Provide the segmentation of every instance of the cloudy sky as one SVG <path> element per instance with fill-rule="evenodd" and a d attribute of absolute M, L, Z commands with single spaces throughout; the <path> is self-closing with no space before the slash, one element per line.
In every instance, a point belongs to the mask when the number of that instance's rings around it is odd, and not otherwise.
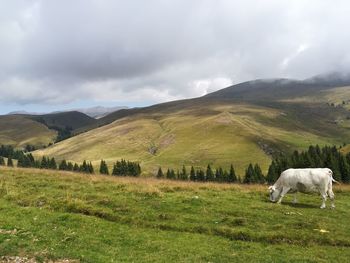
<path fill-rule="evenodd" d="M 0 0 L 0 113 L 22 109 L 30 111 L 45 111 L 98 105 L 111 106 L 121 105 L 140 106 L 177 99 L 195 97 L 245 80 L 278 77 L 303 78 L 330 71 L 349 71 L 350 67 L 350 2 L 345 0 L 170 0 L 125 1 L 111 0 Z"/>

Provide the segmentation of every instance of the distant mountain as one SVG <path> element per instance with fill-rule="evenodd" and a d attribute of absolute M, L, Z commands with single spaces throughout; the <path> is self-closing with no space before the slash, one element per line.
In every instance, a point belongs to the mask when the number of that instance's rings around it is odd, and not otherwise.
<path fill-rule="evenodd" d="M 94 107 L 88 108 L 75 109 L 73 110 L 81 112 L 87 115 L 96 119 L 102 118 L 103 117 L 112 112 L 114 112 L 123 109 L 128 109 L 128 107 L 124 106 L 109 107 L 98 106 Z"/>
<path fill-rule="evenodd" d="M 128 107 L 124 106 L 107 107 L 99 106 L 94 106 L 96 107 L 84 108 L 71 109 L 69 110 L 57 111 L 45 113 L 34 112 L 30 112 L 23 110 L 9 112 L 7 115 L 13 115 L 17 114 L 26 115 L 38 115 L 55 114 L 59 113 L 77 111 L 85 114 L 93 118 L 98 119 L 103 117 L 110 113 L 123 109 L 128 109 Z"/>
<path fill-rule="evenodd" d="M 21 110 L 17 111 L 13 111 L 6 114 L 7 115 L 19 115 L 17 114 L 24 115 L 39 115 L 46 114 L 46 113 L 30 112 L 24 110 Z"/>

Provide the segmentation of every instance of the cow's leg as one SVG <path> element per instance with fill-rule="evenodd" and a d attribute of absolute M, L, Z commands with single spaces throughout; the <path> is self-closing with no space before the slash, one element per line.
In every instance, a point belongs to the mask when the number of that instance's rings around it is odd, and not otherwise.
<path fill-rule="evenodd" d="M 293 203 L 296 204 L 297 202 L 297 192 L 294 193 L 294 198 Z"/>
<path fill-rule="evenodd" d="M 333 189 L 329 189 L 328 191 L 328 195 L 331 201 L 331 208 L 335 208 L 334 199 L 334 194 L 332 190 Z"/>
<path fill-rule="evenodd" d="M 327 196 L 326 191 L 322 190 L 320 191 L 322 198 L 322 204 L 320 208 L 323 209 L 326 207 L 326 202 Z"/>
<path fill-rule="evenodd" d="M 282 200 L 286 193 L 289 193 L 287 192 L 291 189 L 288 187 L 283 187 L 282 191 L 281 192 L 280 197 L 277 203 L 280 204 L 281 204 Z"/>

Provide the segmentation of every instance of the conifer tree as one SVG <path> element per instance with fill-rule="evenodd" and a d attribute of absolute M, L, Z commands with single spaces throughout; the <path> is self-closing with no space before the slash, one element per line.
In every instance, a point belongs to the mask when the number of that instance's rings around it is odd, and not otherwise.
<path fill-rule="evenodd" d="M 55 169 L 53 170 L 57 169 L 57 165 L 54 157 L 52 157 L 49 161 L 49 169 Z"/>
<path fill-rule="evenodd" d="M 193 166 L 191 166 L 190 175 L 190 180 L 193 181 L 197 181 L 196 174 Z"/>
<path fill-rule="evenodd" d="M 176 177 L 175 173 L 173 169 L 168 169 L 167 171 L 166 178 L 169 179 L 175 179 Z"/>
<path fill-rule="evenodd" d="M 341 181 L 345 183 L 350 183 L 350 166 L 346 160 L 347 159 L 343 156 L 341 156 L 339 162 L 339 169 L 341 176 Z"/>
<path fill-rule="evenodd" d="M 1 155 L 0 158 L 0 166 L 4 166 L 5 165 L 5 161 L 3 157 Z"/>
<path fill-rule="evenodd" d="M 164 178 L 164 175 L 162 170 L 160 166 L 157 173 L 157 178 Z"/>
<path fill-rule="evenodd" d="M 14 165 L 13 166 L 13 161 L 10 155 L 7 160 L 7 166 L 9 167 L 13 167 Z"/>
<path fill-rule="evenodd" d="M 73 167 L 73 171 L 75 172 L 79 172 L 80 170 L 80 168 L 78 164 L 76 162 Z"/>
<path fill-rule="evenodd" d="M 68 162 L 67 165 L 67 170 L 69 171 L 73 171 L 74 167 L 72 163 L 70 162 Z"/>
<path fill-rule="evenodd" d="M 95 173 L 94 172 L 94 169 L 92 164 L 90 161 L 89 164 L 87 166 L 87 172 L 91 174 Z"/>
<path fill-rule="evenodd" d="M 180 175 L 179 179 L 182 180 L 188 180 L 188 175 L 186 170 L 185 165 L 183 165 L 182 170 L 180 174 Z"/>
<path fill-rule="evenodd" d="M 262 173 L 260 166 L 257 164 L 255 164 L 254 167 L 254 183 L 263 183 L 265 182 L 265 178 L 263 174 Z"/>
<path fill-rule="evenodd" d="M 231 163 L 230 170 L 228 177 L 228 180 L 226 180 L 230 183 L 234 183 L 237 182 L 237 177 L 233 166 Z"/>
<path fill-rule="evenodd" d="M 59 170 L 68 170 L 68 166 L 66 160 L 62 160 L 60 164 L 59 165 Z"/>
<path fill-rule="evenodd" d="M 246 170 L 245 175 L 245 179 L 244 177 L 243 183 L 250 184 L 250 183 L 254 183 L 255 176 L 255 172 L 252 164 L 250 163 L 247 169 Z"/>
<path fill-rule="evenodd" d="M 168 168 L 166 173 L 166 177 L 167 179 L 171 179 L 171 172 L 169 168 Z"/>
<path fill-rule="evenodd" d="M 48 159 L 44 156 L 43 156 L 41 161 L 40 168 L 43 169 L 48 169 L 49 168 L 49 164 Z"/>
<path fill-rule="evenodd" d="M 215 178 L 216 176 L 215 180 L 218 182 L 224 182 L 225 178 L 223 177 L 225 177 L 224 172 L 222 168 L 223 167 L 219 167 L 216 171 Z"/>
<path fill-rule="evenodd" d="M 84 173 L 88 172 L 88 170 L 86 161 L 85 159 L 81 165 L 80 164 L 79 170 L 80 172 L 84 172 Z"/>
<path fill-rule="evenodd" d="M 196 177 L 198 181 L 204 182 L 205 180 L 205 175 L 204 170 L 203 172 L 200 168 L 198 171 L 197 169 Z"/>
<path fill-rule="evenodd" d="M 104 174 L 109 175 L 108 167 L 105 161 L 103 160 L 101 160 L 99 172 L 101 173 L 99 174 Z"/>
<path fill-rule="evenodd" d="M 215 177 L 214 179 L 214 174 L 210 165 L 211 164 L 208 164 L 206 172 L 206 180 L 209 181 L 214 181 Z"/>
<path fill-rule="evenodd" d="M 278 179 L 279 175 L 277 172 L 277 169 L 275 161 L 273 160 L 270 165 L 268 171 L 267 177 L 266 178 L 267 182 L 271 184 L 274 183 Z"/>

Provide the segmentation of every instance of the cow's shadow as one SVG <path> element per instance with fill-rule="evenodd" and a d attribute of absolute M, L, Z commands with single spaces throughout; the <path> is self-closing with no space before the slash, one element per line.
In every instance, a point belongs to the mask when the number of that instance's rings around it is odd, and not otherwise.
<path fill-rule="evenodd" d="M 310 204 L 300 203 L 296 203 L 285 201 L 284 203 L 282 200 L 281 206 L 287 206 L 295 208 L 300 208 L 315 209 L 319 209 L 319 206 L 316 204 Z M 266 203 L 268 203 L 272 204 L 272 202 L 266 199 L 261 200 Z M 274 203 L 275 205 L 279 205 L 280 204 Z"/>
<path fill-rule="evenodd" d="M 283 203 L 282 201 L 282 205 L 286 205 L 294 208 L 302 208 L 315 209 L 319 209 L 319 206 L 310 204 L 300 203 L 293 203 L 289 202 Z"/>

